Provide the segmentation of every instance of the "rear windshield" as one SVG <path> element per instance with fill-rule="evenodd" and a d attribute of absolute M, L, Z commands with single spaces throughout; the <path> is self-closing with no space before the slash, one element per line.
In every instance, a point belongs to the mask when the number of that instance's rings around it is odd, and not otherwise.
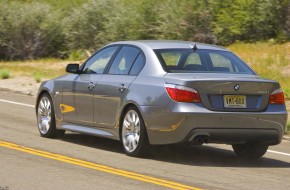
<path fill-rule="evenodd" d="M 210 50 L 198 50 L 194 51 L 191 49 L 161 49 L 157 50 L 154 50 L 159 59 L 165 71 L 171 73 L 193 73 L 200 72 L 209 73 L 213 72 L 214 73 L 226 73 L 251 74 L 255 74 L 253 70 L 234 54 L 230 52 L 226 51 Z"/>

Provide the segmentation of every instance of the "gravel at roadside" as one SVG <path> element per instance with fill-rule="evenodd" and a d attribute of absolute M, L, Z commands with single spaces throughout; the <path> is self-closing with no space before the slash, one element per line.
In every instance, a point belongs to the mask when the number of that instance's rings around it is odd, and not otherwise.
<path fill-rule="evenodd" d="M 283 137 L 283 141 L 284 140 L 290 141 L 290 136 L 286 135 L 284 135 Z"/>
<path fill-rule="evenodd" d="M 33 78 L 23 76 L 25 77 L 18 77 L 7 79 L 0 80 L 0 91 L 5 91 L 12 92 L 29 95 L 35 97 L 37 94 L 38 89 L 41 83 L 37 83 Z"/>

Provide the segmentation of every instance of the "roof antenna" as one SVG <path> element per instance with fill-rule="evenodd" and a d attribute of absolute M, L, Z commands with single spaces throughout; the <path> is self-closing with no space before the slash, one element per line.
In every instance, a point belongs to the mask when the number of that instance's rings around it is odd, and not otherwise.
<path fill-rule="evenodd" d="M 196 42 L 192 48 L 194 52 L 195 51 L 197 50 Z"/>

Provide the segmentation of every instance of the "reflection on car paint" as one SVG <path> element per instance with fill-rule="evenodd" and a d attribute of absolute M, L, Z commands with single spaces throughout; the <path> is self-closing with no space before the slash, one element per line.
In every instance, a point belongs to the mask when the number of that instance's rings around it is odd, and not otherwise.
<path fill-rule="evenodd" d="M 75 111 L 75 108 L 71 106 L 63 104 L 60 104 L 60 109 L 62 113 L 66 113 Z"/>

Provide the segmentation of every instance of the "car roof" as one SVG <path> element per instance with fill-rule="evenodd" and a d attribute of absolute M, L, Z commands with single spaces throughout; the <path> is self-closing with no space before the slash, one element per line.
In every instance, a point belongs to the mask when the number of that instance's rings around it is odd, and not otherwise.
<path fill-rule="evenodd" d="M 146 46 L 151 48 L 152 49 L 172 49 L 170 48 L 182 49 L 193 48 L 196 44 L 197 49 L 204 49 L 215 50 L 230 51 L 225 48 L 219 46 L 201 43 L 195 42 L 186 41 L 168 40 L 138 40 L 134 41 L 123 41 L 115 42 L 109 45 L 115 44 L 119 44 L 136 45 L 136 46 L 141 45 L 146 45 Z"/>

